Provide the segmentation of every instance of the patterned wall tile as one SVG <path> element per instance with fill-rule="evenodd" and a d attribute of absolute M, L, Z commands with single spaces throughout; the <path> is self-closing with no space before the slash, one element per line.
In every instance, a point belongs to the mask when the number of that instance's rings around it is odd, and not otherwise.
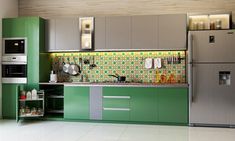
<path fill-rule="evenodd" d="M 70 76 L 62 71 L 63 62 L 81 65 L 79 62 L 79 58 L 82 58 L 82 60 L 88 59 L 92 64 L 94 56 L 94 62 L 97 67 L 90 69 L 88 64 L 82 63 L 83 69 L 82 74 L 84 74 L 88 80 L 92 82 L 114 81 L 117 79 L 107 75 L 117 73 L 122 76 L 126 76 L 126 80 L 132 82 L 144 82 L 167 83 L 186 83 L 186 72 L 185 55 L 185 51 L 149 51 L 147 52 L 89 52 L 75 53 L 77 52 L 71 53 L 51 53 L 52 64 L 52 68 L 58 73 L 58 80 L 63 81 L 80 81 L 81 75 L 74 76 Z M 162 68 L 158 69 L 145 69 L 145 58 L 162 58 Z M 177 61 L 178 58 L 181 58 L 180 62 L 175 63 L 171 62 L 172 60 Z"/>

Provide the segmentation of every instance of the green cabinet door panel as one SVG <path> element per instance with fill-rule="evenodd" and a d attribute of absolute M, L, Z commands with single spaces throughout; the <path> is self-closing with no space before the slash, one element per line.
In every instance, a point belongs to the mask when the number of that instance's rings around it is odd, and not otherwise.
<path fill-rule="evenodd" d="M 3 38 L 19 37 L 26 37 L 26 31 L 25 18 L 7 18 L 2 20 L 2 34 Z"/>
<path fill-rule="evenodd" d="M 129 96 L 131 91 L 129 91 L 133 88 L 129 87 L 103 87 L 103 96 Z"/>
<path fill-rule="evenodd" d="M 18 109 L 17 106 L 18 99 L 17 101 L 17 96 L 20 90 L 23 89 L 23 85 L 13 84 L 2 84 L 2 112 L 3 118 L 8 119 L 15 119 L 16 117 L 17 112 L 16 109 Z"/>
<path fill-rule="evenodd" d="M 157 98 L 158 104 L 158 111 L 157 109 L 158 115 L 158 122 L 175 123 L 188 123 L 188 93 L 187 88 L 158 88 Z"/>
<path fill-rule="evenodd" d="M 89 87 L 83 87 L 69 86 L 65 86 L 64 89 L 64 118 L 67 119 L 89 119 Z"/>
<path fill-rule="evenodd" d="M 129 108 L 130 106 L 130 101 L 129 99 L 117 98 L 112 99 L 114 98 L 103 98 L 103 107 L 106 108 Z"/>
<path fill-rule="evenodd" d="M 157 117 L 157 97 L 156 88 L 132 88 L 131 93 L 131 100 L 130 104 L 131 108 L 130 115 L 130 120 L 133 121 L 141 121 L 150 122 L 154 122 Z"/>
<path fill-rule="evenodd" d="M 130 116 L 130 112 L 129 111 L 117 110 L 103 110 L 102 117 L 103 115 L 103 120 L 108 120 L 123 121 L 129 121 Z"/>
<path fill-rule="evenodd" d="M 37 18 L 28 18 L 26 19 L 27 31 L 27 37 L 28 55 L 27 53 L 28 61 L 28 70 L 30 70 L 26 73 L 28 73 L 28 83 L 30 88 L 38 87 L 37 86 L 37 85 L 39 81 L 39 19 Z"/>

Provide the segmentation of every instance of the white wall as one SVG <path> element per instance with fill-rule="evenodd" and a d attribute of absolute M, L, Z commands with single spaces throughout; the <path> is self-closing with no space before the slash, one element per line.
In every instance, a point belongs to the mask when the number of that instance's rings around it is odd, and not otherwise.
<path fill-rule="evenodd" d="M 11 17 L 17 17 L 18 15 L 18 0 L 0 0 L 0 61 L 1 63 L 2 49 L 2 18 Z M 2 116 L 2 90 L 1 85 L 0 86 L 0 119 Z M 0 74 L 3 74 L 1 72 L 1 64 L 0 66 Z M 0 76 L 0 84 L 1 84 L 1 75 Z"/>

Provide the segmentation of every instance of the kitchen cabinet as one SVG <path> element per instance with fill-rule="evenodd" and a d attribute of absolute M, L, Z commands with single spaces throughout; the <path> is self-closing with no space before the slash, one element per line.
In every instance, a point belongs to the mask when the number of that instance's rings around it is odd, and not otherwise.
<path fill-rule="evenodd" d="M 17 115 L 16 111 L 17 107 L 16 108 L 17 104 L 16 106 L 17 101 L 16 97 L 18 94 L 20 90 L 19 86 L 21 85 L 15 84 L 2 84 L 2 115 L 4 119 L 15 119 L 16 117 L 16 113 Z"/>
<path fill-rule="evenodd" d="M 131 98 L 130 105 L 131 109 L 130 114 L 130 120 L 133 121 L 138 121 L 151 122 L 155 122 L 157 118 L 158 114 L 157 109 L 158 108 L 157 105 L 157 89 L 155 88 L 129 88 L 129 90 L 131 94 Z"/>
<path fill-rule="evenodd" d="M 154 50 L 158 49 L 158 16 L 132 16 L 131 19 L 131 49 L 135 50 Z"/>
<path fill-rule="evenodd" d="M 50 51 L 48 52 L 56 50 L 56 40 L 55 42 L 56 36 L 56 30 L 55 32 L 56 28 L 56 20 L 54 19 L 47 19 L 45 23 L 45 29 L 46 33 L 45 35 L 46 51 Z"/>
<path fill-rule="evenodd" d="M 89 98 L 90 100 L 89 93 L 89 87 L 85 87 L 69 86 L 65 86 L 64 89 L 64 118 L 67 119 L 89 119 L 89 110 L 90 112 L 89 103 Z"/>
<path fill-rule="evenodd" d="M 39 17 L 21 17 L 17 18 L 4 18 L 3 21 L 3 38 L 10 38 L 23 37 L 27 39 L 27 81 L 28 89 L 39 88 L 38 84 L 40 80 L 43 81 L 48 80 L 49 75 L 50 63 L 47 54 L 43 54 L 44 50 L 44 38 L 45 23 L 44 19 L 43 19 Z M 44 65 L 41 68 L 40 65 Z"/>
<path fill-rule="evenodd" d="M 106 24 L 105 20 L 106 21 L 105 17 L 96 17 L 95 20 L 95 38 L 94 43 L 95 41 L 95 47 L 94 47 L 96 51 L 103 50 L 105 50 L 106 47 L 105 42 L 106 35 L 105 30 Z"/>
<path fill-rule="evenodd" d="M 44 100 L 44 91 L 38 91 L 36 92 L 37 98 L 27 99 L 27 98 L 25 99 L 21 98 L 21 92 L 17 93 L 16 96 L 17 101 L 16 110 L 16 121 L 23 120 L 28 118 L 33 119 L 31 118 L 36 118 L 43 117 L 44 115 L 44 110 L 45 112 L 44 105 L 45 105 Z"/>
<path fill-rule="evenodd" d="M 186 24 L 187 22 L 186 18 L 186 14 L 173 14 L 169 15 L 159 15 L 158 34 L 159 42 L 158 47 L 159 49 L 176 50 L 186 50 L 186 40 L 187 28 Z"/>
<path fill-rule="evenodd" d="M 156 121 L 166 123 L 180 123 L 184 124 L 188 123 L 188 92 L 186 88 L 158 88 L 157 92 L 158 110 L 157 108 L 158 115 L 158 119 L 156 119 Z"/>
<path fill-rule="evenodd" d="M 8 19 L 3 19 L 2 22 L 2 34 L 3 38 L 9 38 L 20 37 L 24 37 L 26 36 L 26 32 L 25 27 L 26 29 L 25 21 L 26 23 L 25 18 L 6 18 Z"/>
<path fill-rule="evenodd" d="M 102 115 L 103 113 L 102 119 L 104 120 L 108 120 L 125 121 L 129 121 L 130 117 L 130 100 L 131 98 L 129 94 L 128 93 L 128 89 L 130 88 L 118 87 L 104 87 L 103 90 L 103 108 Z"/>
<path fill-rule="evenodd" d="M 40 90 L 44 90 L 45 96 L 44 95 L 45 99 L 45 116 L 51 118 L 63 118 L 64 116 L 64 86 L 59 84 L 55 85 L 52 85 L 40 84 Z"/>
<path fill-rule="evenodd" d="M 188 95 L 187 88 L 159 88 L 149 87 L 151 88 L 143 87 L 103 87 L 103 120 L 127 121 L 151 122 L 161 123 L 180 124 L 188 124 Z"/>
<path fill-rule="evenodd" d="M 127 16 L 120 17 L 118 16 L 116 17 L 106 17 L 106 26 L 105 24 L 106 30 L 106 43 L 105 50 L 127 50 L 131 48 L 131 17 Z"/>
<path fill-rule="evenodd" d="M 77 18 L 64 18 L 62 19 L 51 19 L 47 20 L 46 24 L 47 34 L 46 32 L 47 40 L 47 44 L 46 42 L 48 52 L 59 51 L 79 51 L 80 49 L 80 43 L 79 24 L 79 19 Z"/>

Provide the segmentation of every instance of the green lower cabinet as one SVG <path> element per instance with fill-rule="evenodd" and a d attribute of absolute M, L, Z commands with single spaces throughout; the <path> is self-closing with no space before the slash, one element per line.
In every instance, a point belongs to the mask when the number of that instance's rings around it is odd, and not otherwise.
<path fill-rule="evenodd" d="M 67 119 L 89 119 L 89 94 L 90 92 L 89 87 L 85 87 L 69 86 L 65 86 L 64 89 L 64 118 Z"/>
<path fill-rule="evenodd" d="M 159 88 L 149 87 L 151 88 L 143 87 L 103 87 L 103 120 L 126 121 L 146 122 L 150 122 L 176 124 L 188 124 L 188 92 L 187 88 Z"/>
<path fill-rule="evenodd" d="M 16 117 L 16 112 L 17 106 L 16 108 L 17 104 L 17 100 L 16 96 L 18 95 L 20 88 L 21 85 L 15 84 L 2 84 L 2 114 L 4 119 L 15 119 Z"/>
<path fill-rule="evenodd" d="M 130 111 L 126 110 L 128 111 L 124 110 L 119 110 L 112 109 L 108 110 L 103 110 L 103 120 L 107 120 L 122 121 L 129 121 L 130 115 Z"/>
<path fill-rule="evenodd" d="M 131 98 L 130 105 L 131 109 L 130 114 L 130 120 L 133 121 L 139 121 L 150 122 L 154 122 L 157 117 L 158 112 L 157 114 L 156 110 L 157 110 L 156 88 L 131 88 Z"/>
<path fill-rule="evenodd" d="M 158 117 L 157 122 L 170 123 L 178 123 L 187 124 L 188 122 L 188 92 L 187 88 L 158 88 L 157 98 L 158 104 L 158 108 L 157 113 L 158 111 Z"/>
<path fill-rule="evenodd" d="M 103 90 L 103 104 L 102 119 L 105 120 L 125 121 L 129 121 L 130 119 L 130 100 L 131 98 L 129 92 L 129 88 L 121 87 L 104 87 Z"/>

